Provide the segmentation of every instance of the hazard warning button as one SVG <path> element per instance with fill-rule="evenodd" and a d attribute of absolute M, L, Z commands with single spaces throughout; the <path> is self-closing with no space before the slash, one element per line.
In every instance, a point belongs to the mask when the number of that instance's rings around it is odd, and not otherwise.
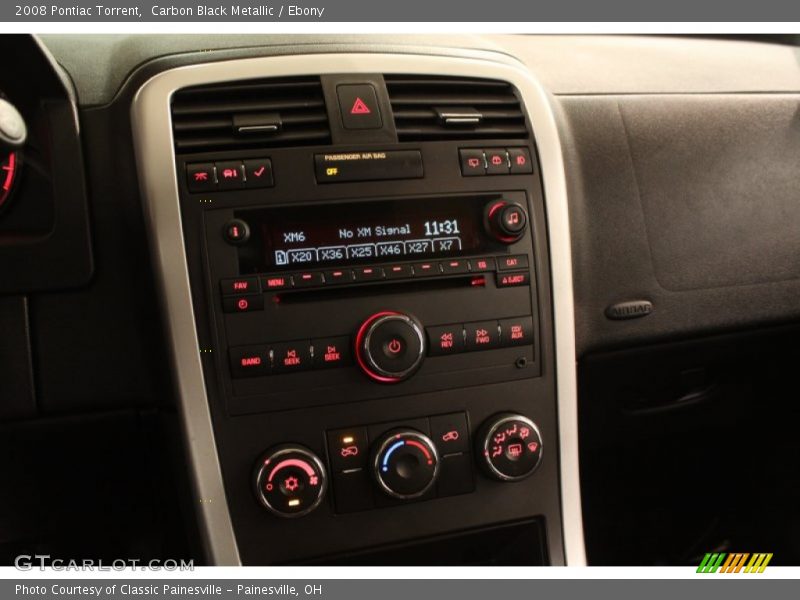
<path fill-rule="evenodd" d="M 374 87 L 369 84 L 347 84 L 337 86 L 337 93 L 344 129 L 379 129 L 383 126 L 376 94 Z"/>

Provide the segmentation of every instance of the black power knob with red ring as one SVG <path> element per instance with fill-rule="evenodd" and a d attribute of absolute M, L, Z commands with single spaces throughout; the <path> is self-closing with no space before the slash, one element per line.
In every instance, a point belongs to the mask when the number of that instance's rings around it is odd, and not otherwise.
<path fill-rule="evenodd" d="M 363 322 L 356 335 L 355 353 L 358 364 L 367 376 L 380 383 L 397 383 L 410 377 L 422 364 L 425 354 L 425 337 L 422 325 L 414 318 L 409 315 L 395 311 L 381 311 L 371 316 Z"/>
<path fill-rule="evenodd" d="M 510 244 L 522 238 L 528 225 L 528 218 L 526 210 L 519 204 L 502 200 L 497 200 L 488 204 L 485 211 L 485 226 L 487 231 L 494 239 L 505 244 Z"/>

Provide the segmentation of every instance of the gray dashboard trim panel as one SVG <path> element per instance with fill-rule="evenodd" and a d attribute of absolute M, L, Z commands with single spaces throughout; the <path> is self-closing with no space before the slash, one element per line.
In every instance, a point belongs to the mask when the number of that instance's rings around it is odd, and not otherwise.
<path fill-rule="evenodd" d="M 131 107 L 137 166 L 144 199 L 144 208 L 162 297 L 196 496 L 200 507 L 201 529 L 211 563 L 219 565 L 241 564 L 225 496 L 206 391 L 193 312 L 182 227 L 171 130 L 170 102 L 174 91 L 187 86 L 268 76 L 317 75 L 333 73 L 414 73 L 504 79 L 515 85 L 522 95 L 535 135 L 540 157 L 545 194 L 551 262 L 556 350 L 556 381 L 558 402 L 561 500 L 565 562 L 571 566 L 586 565 L 579 477 L 577 395 L 570 226 L 565 172 L 560 138 L 553 112 L 552 99 L 525 67 L 503 54 L 475 51 L 465 58 L 464 51 L 441 49 L 441 55 L 431 55 L 428 48 L 418 54 L 365 54 L 350 53 L 253 58 L 180 67 L 153 76 L 139 88 Z"/>

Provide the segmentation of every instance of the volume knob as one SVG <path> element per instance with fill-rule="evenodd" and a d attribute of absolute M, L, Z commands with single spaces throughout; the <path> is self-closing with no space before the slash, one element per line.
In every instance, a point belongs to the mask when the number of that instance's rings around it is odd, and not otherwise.
<path fill-rule="evenodd" d="M 425 353 L 425 338 L 422 327 L 412 316 L 394 311 L 382 311 L 371 316 L 360 327 L 356 336 L 356 357 L 359 365 L 368 377 L 382 383 L 396 383 L 407 379 L 421 366 Z"/>
<path fill-rule="evenodd" d="M 486 209 L 485 218 L 485 223 L 488 233 L 498 241 L 509 245 L 523 237 L 528 223 L 527 212 L 520 204 L 499 200 L 489 204 Z"/>

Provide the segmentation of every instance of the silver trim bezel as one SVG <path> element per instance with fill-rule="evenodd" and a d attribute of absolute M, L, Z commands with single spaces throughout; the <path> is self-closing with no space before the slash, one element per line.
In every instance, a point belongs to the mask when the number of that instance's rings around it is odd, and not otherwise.
<path fill-rule="evenodd" d="M 559 424 L 559 452 L 563 543 L 567 565 L 586 565 L 579 477 L 577 391 L 571 248 L 566 179 L 561 143 L 551 98 L 524 65 L 506 55 L 492 52 L 408 47 L 401 53 L 338 52 L 253 58 L 197 64 L 164 71 L 147 80 L 136 93 L 131 110 L 136 158 L 148 232 L 159 283 L 195 493 L 200 507 L 201 531 L 211 564 L 226 565 L 241 564 L 228 508 L 216 449 L 195 324 L 182 227 L 171 127 L 170 101 L 174 92 L 183 87 L 252 78 L 351 73 L 422 74 L 490 78 L 508 81 L 519 90 L 536 139 L 543 181 L 550 254 L 555 335 L 557 405 Z"/>

